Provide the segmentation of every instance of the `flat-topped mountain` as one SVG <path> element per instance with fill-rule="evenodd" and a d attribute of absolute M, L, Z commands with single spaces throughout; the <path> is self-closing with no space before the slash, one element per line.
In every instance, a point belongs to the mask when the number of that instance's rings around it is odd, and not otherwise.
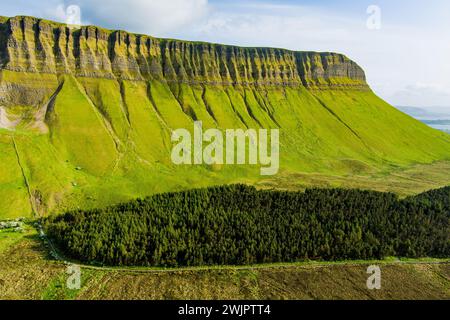
<path fill-rule="evenodd" d="M 176 166 L 171 161 L 171 132 L 179 127 L 192 130 L 194 121 L 203 121 L 203 128 L 235 129 L 280 129 L 280 174 L 285 178 L 297 173 L 328 175 L 338 177 L 384 173 L 418 164 L 450 159 L 450 135 L 432 129 L 397 110 L 376 96 L 366 83 L 364 72 L 357 64 L 341 54 L 333 53 L 299 52 L 272 48 L 247 48 L 217 44 L 163 39 L 88 26 L 74 28 L 61 24 L 31 17 L 0 18 L 0 190 L 4 196 L 0 201 L 0 217 L 36 213 L 45 214 L 70 208 L 98 207 L 162 191 L 232 182 L 257 182 L 260 178 L 258 168 L 253 166 Z"/>
<path fill-rule="evenodd" d="M 114 79 L 141 80 L 162 79 L 190 83 L 251 84 L 278 85 L 350 85 L 365 86 L 365 78 L 363 70 L 355 63 L 343 55 L 332 53 L 300 52 L 270 48 L 247 48 L 207 43 L 162 39 L 120 31 L 112 31 L 92 26 L 84 26 L 79 29 L 74 29 L 64 25 L 30 17 L 16 17 L 2 20 L 1 28 L 1 64 L 4 69 L 21 72 L 35 72 L 57 74 L 68 73 L 78 76 Z"/>

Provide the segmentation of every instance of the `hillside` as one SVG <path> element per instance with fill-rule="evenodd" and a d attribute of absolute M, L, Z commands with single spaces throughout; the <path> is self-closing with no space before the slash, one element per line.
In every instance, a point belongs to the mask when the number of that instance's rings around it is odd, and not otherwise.
<path fill-rule="evenodd" d="M 4 196 L 0 200 L 0 217 L 46 214 L 67 209 L 98 207 L 160 192 L 234 182 L 256 183 L 261 180 L 258 168 L 251 166 L 174 166 L 170 159 L 172 129 L 181 128 L 192 130 L 194 120 L 202 120 L 204 128 L 280 128 L 280 176 L 291 178 L 296 174 L 317 174 L 338 180 L 342 177 L 365 176 L 369 182 L 372 175 L 383 175 L 419 164 L 430 164 L 440 160 L 450 160 L 450 135 L 432 129 L 395 109 L 376 96 L 366 84 L 363 70 L 354 62 L 342 55 L 333 53 L 299 52 L 270 48 L 245 48 L 215 44 L 164 39 L 89 26 L 73 29 L 61 24 L 30 17 L 0 18 L 0 149 L 0 190 Z M 449 172 L 441 172 L 442 177 L 416 183 L 415 189 L 448 184 L 450 180 Z M 313 180 L 303 184 L 316 184 Z"/>

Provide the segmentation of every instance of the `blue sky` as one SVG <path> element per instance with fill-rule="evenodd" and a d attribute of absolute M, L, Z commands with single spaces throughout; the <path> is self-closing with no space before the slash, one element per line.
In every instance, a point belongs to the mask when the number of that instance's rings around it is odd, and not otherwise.
<path fill-rule="evenodd" d="M 296 0 L 144 0 L 109 0 L 42 0 L 38 1 L 18 0 L 0 0 L 0 15 L 11 16 L 23 14 L 61 21 L 67 20 L 66 8 L 70 5 L 78 5 L 81 10 L 81 23 L 100 25 L 107 28 L 120 29 L 157 36 L 224 43 L 248 46 L 262 46 L 281 47 L 296 50 L 333 51 L 346 54 L 365 69 L 370 85 L 383 98 L 394 105 L 427 106 L 450 106 L 450 1 L 446 0 L 353 0 Z M 381 11 L 380 29 L 368 29 L 367 24 L 368 17 L 367 8 L 371 5 L 377 5 Z"/>

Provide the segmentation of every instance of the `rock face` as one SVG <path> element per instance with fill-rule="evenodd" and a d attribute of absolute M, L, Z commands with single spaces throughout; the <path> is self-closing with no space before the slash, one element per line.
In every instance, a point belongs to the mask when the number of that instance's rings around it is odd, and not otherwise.
<path fill-rule="evenodd" d="M 343 55 L 334 53 L 298 52 L 269 48 L 246 48 L 206 43 L 161 39 L 119 31 L 111 31 L 92 26 L 86 26 L 79 29 L 71 29 L 65 25 L 29 17 L 14 17 L 0 20 L 0 66 L 5 70 L 24 72 L 58 74 L 69 73 L 79 77 L 92 77 L 128 80 L 140 80 L 163 79 L 171 82 L 245 85 L 249 84 L 266 85 L 303 85 L 308 87 L 321 86 L 341 86 L 367 88 L 364 72 L 357 64 Z"/>

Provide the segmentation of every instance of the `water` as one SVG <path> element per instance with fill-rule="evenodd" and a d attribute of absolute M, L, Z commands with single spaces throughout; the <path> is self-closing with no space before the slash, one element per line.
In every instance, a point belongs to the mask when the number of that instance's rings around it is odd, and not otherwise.
<path fill-rule="evenodd" d="M 426 124 L 431 127 L 445 132 L 450 133 L 450 107 L 431 107 L 421 108 L 415 107 L 399 106 L 398 109 L 407 114 Z"/>
<path fill-rule="evenodd" d="M 450 133 L 450 125 L 429 125 L 430 127 L 443 131 Z"/>

